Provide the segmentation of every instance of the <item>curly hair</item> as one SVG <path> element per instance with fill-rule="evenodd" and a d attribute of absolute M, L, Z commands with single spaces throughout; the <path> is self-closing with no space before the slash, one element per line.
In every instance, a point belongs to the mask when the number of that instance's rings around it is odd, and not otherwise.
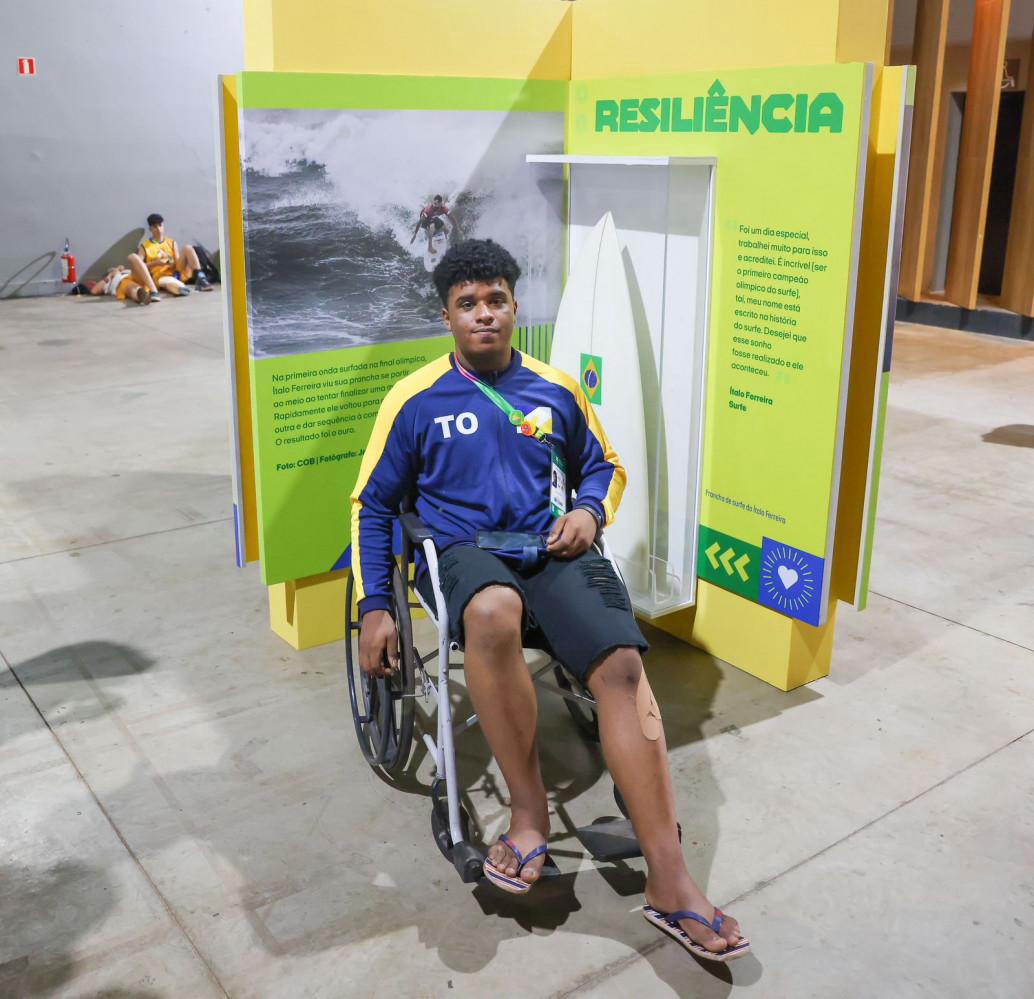
<path fill-rule="evenodd" d="M 470 281 L 488 281 L 499 278 L 506 280 L 512 295 L 521 272 L 515 259 L 505 248 L 491 240 L 467 239 L 449 248 L 433 271 L 433 280 L 444 307 L 448 305 L 448 293 L 453 286 Z"/>

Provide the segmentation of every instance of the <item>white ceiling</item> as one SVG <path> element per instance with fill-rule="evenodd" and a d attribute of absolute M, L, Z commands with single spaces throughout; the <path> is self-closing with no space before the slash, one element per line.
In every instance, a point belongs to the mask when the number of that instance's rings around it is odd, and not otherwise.
<path fill-rule="evenodd" d="M 970 41 L 973 16 L 976 0 L 949 0 L 948 44 L 964 44 Z M 910 45 L 913 39 L 917 0 L 894 0 L 894 12 L 892 41 L 894 45 Z M 1034 0 L 1012 0 L 1010 9 L 1009 38 L 1030 38 L 1034 30 Z"/>

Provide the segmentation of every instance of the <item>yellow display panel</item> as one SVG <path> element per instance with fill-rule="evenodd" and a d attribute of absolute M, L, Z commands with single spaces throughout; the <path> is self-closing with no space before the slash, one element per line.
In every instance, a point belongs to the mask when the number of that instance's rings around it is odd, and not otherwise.
<path fill-rule="evenodd" d="M 446 4 L 430 4 L 423 0 L 389 0 L 379 3 L 350 4 L 334 0 L 272 0 L 273 67 L 277 72 L 346 72 L 356 74 L 513 78 L 565 80 L 570 78 L 572 5 L 554 0 L 520 0 L 519 5 L 501 0 L 451 0 Z"/>
<path fill-rule="evenodd" d="M 222 177 L 221 200 L 221 257 L 223 286 L 226 297 L 225 330 L 226 355 L 231 391 L 231 443 L 234 455 L 233 481 L 234 521 L 237 563 L 241 566 L 258 558 L 259 550 L 256 498 L 254 440 L 252 428 L 244 248 L 243 216 L 239 142 L 237 81 L 235 77 L 220 77 L 220 90 Z"/>
<path fill-rule="evenodd" d="M 493 19 L 503 25 L 506 40 L 493 55 L 492 74 L 561 79 L 678 72 L 705 67 L 745 67 L 814 64 L 863 59 L 880 64 L 885 47 L 889 3 L 851 4 L 849 0 L 801 0 L 779 4 L 761 4 L 754 0 L 732 0 L 720 5 L 694 0 L 641 0 L 633 6 L 618 0 L 584 0 L 571 4 L 550 0 L 522 1 L 518 17 L 513 3 L 457 1 L 448 5 L 448 17 L 443 19 L 440 6 L 414 2 L 373 5 L 335 0 L 244 0 L 246 68 L 252 70 L 335 71 L 453 76 L 482 75 L 486 68 L 463 61 L 464 37 Z M 813 629 L 702 581 L 695 610 L 660 621 L 662 627 L 786 690 L 828 672 L 833 630 L 832 612 L 825 626 Z M 856 22 L 855 14 L 868 16 L 872 23 Z M 391 38 L 385 41 L 385 24 L 391 24 Z M 446 55 L 427 43 L 433 37 Z M 866 204 L 866 216 L 879 208 Z M 336 579 L 322 584 L 337 589 Z M 304 608 L 295 602 L 295 615 Z"/>
<path fill-rule="evenodd" d="M 243 6 L 244 16 L 244 68 L 253 71 L 272 71 L 274 67 L 274 38 L 273 15 L 275 0 L 244 0 Z"/>
<path fill-rule="evenodd" d="M 869 61 L 881 67 L 888 59 L 893 8 L 893 3 L 863 2 L 856 0 L 839 0 L 836 46 L 836 62 Z"/>
<path fill-rule="evenodd" d="M 682 0 L 579 0 L 574 5 L 574 39 L 571 74 L 575 80 L 651 74 L 680 73 L 708 67 L 716 70 L 829 63 L 835 61 L 839 10 L 836 0 L 798 0 L 794 3 L 729 0 L 719 3 Z"/>
<path fill-rule="evenodd" d="M 345 603 L 348 575 L 347 571 L 322 574 L 268 587 L 271 629 L 297 651 L 340 640 L 345 637 Z"/>
<path fill-rule="evenodd" d="M 834 634 L 835 608 L 831 608 L 827 623 L 820 627 L 813 627 L 747 601 L 733 593 L 702 580 L 698 582 L 696 607 L 651 622 L 654 626 L 748 672 L 781 690 L 787 691 L 828 675 Z"/>
<path fill-rule="evenodd" d="M 873 113 L 868 144 L 865 205 L 858 274 L 858 289 L 849 380 L 848 405 L 832 571 L 831 595 L 863 609 L 867 595 L 867 565 L 872 543 L 872 526 L 878 481 L 878 456 L 882 438 L 881 407 L 886 404 L 882 384 L 889 372 L 897 281 L 896 273 L 901 237 L 898 205 L 903 197 L 910 128 L 912 67 L 885 67 L 878 75 L 873 96 Z"/>

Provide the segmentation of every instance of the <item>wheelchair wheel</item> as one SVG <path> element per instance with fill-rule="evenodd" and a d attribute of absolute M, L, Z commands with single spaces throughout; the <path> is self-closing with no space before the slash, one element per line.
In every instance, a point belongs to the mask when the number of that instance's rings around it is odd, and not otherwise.
<path fill-rule="evenodd" d="M 594 706 L 582 701 L 575 701 L 564 697 L 563 702 L 579 730 L 586 739 L 593 742 L 599 742 L 599 730 L 597 714 Z M 557 665 L 554 669 L 554 673 L 557 684 L 565 691 L 574 693 L 587 697 L 591 697 L 589 690 L 579 681 L 567 674 L 561 666 Z"/>
<path fill-rule="evenodd" d="M 361 671 L 358 656 L 358 643 L 360 624 L 354 612 L 354 579 L 350 576 L 347 583 L 346 654 L 348 685 L 354 725 L 361 752 L 371 767 L 378 768 L 388 775 L 394 775 L 405 767 L 411 752 L 414 722 L 415 652 L 405 583 L 397 566 L 392 575 L 392 589 L 400 662 L 399 668 L 390 678 L 371 678 Z"/>

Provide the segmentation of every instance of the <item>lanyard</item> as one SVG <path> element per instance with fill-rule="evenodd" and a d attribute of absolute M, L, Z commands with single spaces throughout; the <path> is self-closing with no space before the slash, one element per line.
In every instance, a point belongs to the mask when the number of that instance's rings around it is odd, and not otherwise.
<path fill-rule="evenodd" d="M 472 383 L 506 415 L 509 423 L 520 431 L 523 435 L 533 437 L 546 445 L 551 446 L 544 433 L 525 419 L 525 414 L 511 405 L 499 392 L 470 373 L 460 365 L 454 354 L 454 361 L 458 372 L 465 378 Z"/>

